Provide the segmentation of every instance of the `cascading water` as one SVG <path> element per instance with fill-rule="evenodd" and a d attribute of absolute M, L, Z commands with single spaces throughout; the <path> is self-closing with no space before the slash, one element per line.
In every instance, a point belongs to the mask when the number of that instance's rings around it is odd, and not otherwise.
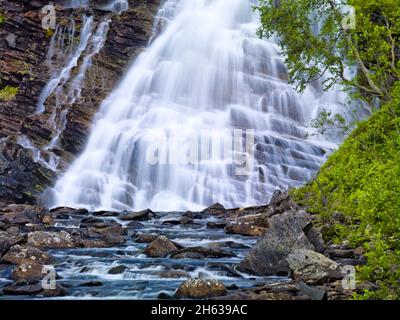
<path fill-rule="evenodd" d="M 71 18 L 69 25 L 57 27 L 51 40 L 49 50 L 47 56 L 47 63 L 51 73 L 51 78 L 42 91 L 39 99 L 36 113 L 41 114 L 48 110 L 49 114 L 46 125 L 51 129 L 53 133 L 51 141 L 42 148 L 37 147 L 25 136 L 20 137 L 20 144 L 29 149 L 33 150 L 35 161 L 52 170 L 57 171 L 60 163 L 60 159 L 52 150 L 58 146 L 60 137 L 65 128 L 67 114 L 71 106 L 80 98 L 87 71 L 90 67 L 93 59 L 101 50 L 106 42 L 109 25 L 111 21 L 108 17 L 103 18 L 96 26 L 93 16 L 89 16 L 83 15 L 81 28 L 79 37 L 79 41 L 76 45 L 76 29 L 75 20 Z M 75 8 L 88 5 L 90 2 L 74 1 L 68 1 L 68 3 L 63 3 L 68 7 Z M 104 6 L 112 8 L 117 7 L 117 4 L 128 4 L 123 0 L 108 1 Z M 46 109 L 45 103 L 52 95 L 55 101 Z M 74 71 L 79 67 L 77 73 Z"/>
<path fill-rule="evenodd" d="M 307 138 L 309 121 L 324 108 L 336 112 L 342 109 L 337 93 L 327 95 L 310 86 L 303 94 L 297 94 L 287 82 L 287 73 L 277 45 L 273 40 L 260 40 L 256 35 L 258 17 L 251 8 L 256 2 L 249 0 L 170 0 L 165 2 L 159 12 L 155 29 L 160 34 L 130 68 L 121 83 L 103 103 L 84 152 L 57 183 L 53 191 L 52 206 L 88 207 L 92 209 L 123 210 L 148 208 L 165 211 L 197 210 L 217 202 L 229 207 L 264 204 L 275 189 L 299 185 L 309 179 L 325 160 L 327 154 L 335 145 L 322 138 Z M 238 174 L 238 163 L 229 162 L 224 151 L 229 148 L 231 159 L 240 153 L 248 166 L 246 174 Z M 254 148 L 246 149 L 254 140 Z M 199 149 L 187 147 L 199 144 Z M 197 157 L 200 153 L 208 158 Z"/>

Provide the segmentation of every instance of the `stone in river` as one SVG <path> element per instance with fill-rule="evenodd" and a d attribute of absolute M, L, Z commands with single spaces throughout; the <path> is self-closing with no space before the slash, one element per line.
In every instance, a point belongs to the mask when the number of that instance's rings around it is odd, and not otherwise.
<path fill-rule="evenodd" d="M 217 297 L 225 295 L 227 292 L 227 290 L 223 283 L 219 281 L 207 279 L 189 279 L 180 285 L 175 294 L 177 298 L 206 299 L 205 298 Z"/>
<path fill-rule="evenodd" d="M 167 237 L 163 236 L 159 236 L 154 240 L 145 248 L 144 253 L 149 256 L 155 258 L 162 258 L 167 256 L 173 252 L 177 251 L 178 249 L 173 242 L 170 241 Z"/>

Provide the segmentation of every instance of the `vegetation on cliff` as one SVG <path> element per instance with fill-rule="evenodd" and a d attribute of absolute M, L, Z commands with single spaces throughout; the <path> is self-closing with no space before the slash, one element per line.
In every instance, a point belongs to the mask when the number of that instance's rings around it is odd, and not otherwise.
<path fill-rule="evenodd" d="M 291 80 L 301 90 L 315 79 L 323 79 L 326 90 L 336 84 L 343 85 L 350 94 L 352 105 L 369 109 L 371 117 L 359 124 L 342 145 L 329 159 L 315 179 L 302 188 L 293 191 L 296 200 L 314 213 L 318 214 L 327 239 L 335 241 L 347 241 L 353 246 L 361 245 L 366 249 L 367 265 L 358 267 L 358 279 L 378 283 L 379 289 L 354 298 L 369 298 L 400 299 L 400 293 L 400 150 L 400 0 L 360 0 L 338 1 L 287 0 L 278 2 L 271 0 L 261 0 L 259 9 L 261 16 L 262 26 L 259 31 L 261 36 L 278 35 L 287 60 Z M 330 125 L 342 125 L 342 121 L 337 121 L 328 114 L 313 123 L 323 127 L 325 121 Z M 348 24 L 352 17 L 350 11 L 342 9 L 344 4 L 355 7 L 354 26 Z M 357 71 L 351 78 L 344 70 L 349 67 Z"/>
<path fill-rule="evenodd" d="M 18 92 L 18 88 L 16 87 L 11 86 L 7 86 L 2 89 L 0 89 L 0 101 L 10 101 L 14 99 Z"/>

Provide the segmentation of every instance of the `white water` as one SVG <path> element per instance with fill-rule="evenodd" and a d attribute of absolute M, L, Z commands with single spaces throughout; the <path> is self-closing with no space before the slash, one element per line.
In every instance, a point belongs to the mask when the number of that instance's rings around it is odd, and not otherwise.
<path fill-rule="evenodd" d="M 58 146 L 61 135 L 65 129 L 69 108 L 81 97 L 82 89 L 86 75 L 92 63 L 93 57 L 98 54 L 106 42 L 109 25 L 111 21 L 107 18 L 97 24 L 97 29 L 93 17 L 89 16 L 83 15 L 82 20 L 82 24 L 78 44 L 75 44 L 75 36 L 76 28 L 74 19 L 71 19 L 69 26 L 65 27 L 57 27 L 51 41 L 47 56 L 47 63 L 51 73 L 51 78 L 42 91 L 39 99 L 36 113 L 41 114 L 47 111 L 49 114 L 46 125 L 52 130 L 53 134 L 51 141 L 41 149 L 35 146 L 26 136 L 20 140 L 20 144 L 34 151 L 34 160 L 40 163 L 53 171 L 57 171 L 60 163 L 60 158 L 51 151 Z M 55 101 L 46 108 L 45 104 L 52 95 Z"/>
<path fill-rule="evenodd" d="M 324 108 L 342 112 L 338 92 L 326 95 L 310 87 L 302 95 L 295 93 L 286 80 L 286 71 L 275 40 L 261 40 L 256 37 L 258 16 L 251 9 L 254 0 L 169 0 L 164 3 L 156 20 L 155 32 L 160 34 L 130 68 L 120 84 L 102 105 L 85 150 L 56 184 L 51 205 L 113 210 L 150 208 L 154 210 L 197 210 L 217 202 L 229 207 L 264 204 L 275 189 L 298 185 L 308 180 L 324 161 L 327 153 L 335 145 L 320 137 L 318 141 L 307 139 L 308 123 Z M 222 147 L 218 143 L 228 141 L 234 134 L 234 129 L 255 130 L 254 164 L 249 175 L 240 176 L 235 173 L 236 166 L 226 162 L 226 157 L 218 153 Z M 158 155 L 165 160 L 182 153 L 184 159 L 194 140 L 203 142 L 200 148 L 212 149 L 210 160 L 191 163 L 179 162 L 153 163 L 148 160 L 149 147 L 159 146 Z M 247 150 L 247 157 L 253 155 L 252 150 Z M 238 144 L 243 147 L 245 143 L 243 139 Z"/>

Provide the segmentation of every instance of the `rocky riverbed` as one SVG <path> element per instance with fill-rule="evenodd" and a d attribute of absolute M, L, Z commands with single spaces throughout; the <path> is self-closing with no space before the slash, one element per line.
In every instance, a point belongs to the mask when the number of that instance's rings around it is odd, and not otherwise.
<path fill-rule="evenodd" d="M 90 212 L 85 209 L 60 208 L 50 209 L 28 205 L 0 205 L 0 299 L 64 299 L 68 298 L 123 299 L 170 299 L 174 298 L 215 299 L 317 300 L 328 299 L 346 299 L 355 292 L 343 288 L 344 266 L 364 264 L 363 248 L 350 248 L 345 245 L 325 244 L 319 231 L 313 224 L 314 217 L 297 206 L 285 192 L 276 192 L 269 205 L 257 207 L 226 210 L 219 203 L 199 212 L 154 212 L 147 210 L 140 212 Z M 358 283 L 355 290 L 374 289 L 374 284 Z M 52 287 L 45 286 L 53 267 L 55 272 Z"/>

